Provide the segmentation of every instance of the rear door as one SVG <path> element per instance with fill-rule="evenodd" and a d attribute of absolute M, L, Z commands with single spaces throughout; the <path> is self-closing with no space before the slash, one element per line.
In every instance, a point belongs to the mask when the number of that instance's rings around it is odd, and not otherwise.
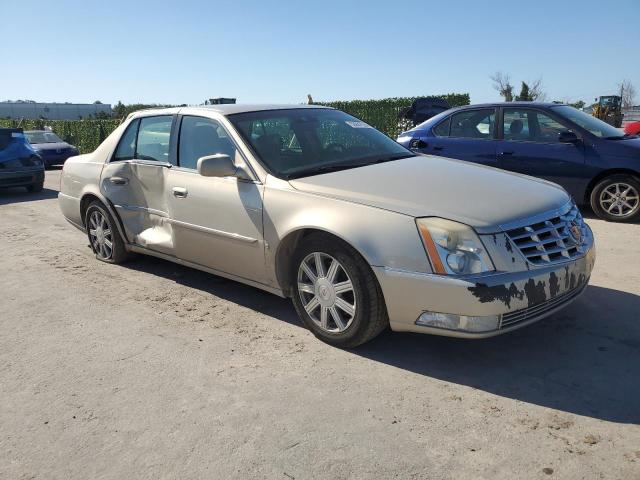
<path fill-rule="evenodd" d="M 132 121 L 121 138 L 112 159 L 103 169 L 101 179 L 101 191 L 113 204 L 122 221 L 127 238 L 129 242 L 163 253 L 173 253 L 173 242 L 165 191 L 166 176 L 172 165 L 171 150 L 173 115 L 161 115 L 138 118 Z"/>
<path fill-rule="evenodd" d="M 497 150 L 499 167 L 504 169 L 545 179 L 561 185 L 576 199 L 581 200 L 585 188 L 591 177 L 585 166 L 584 144 L 563 143 L 558 141 L 559 133 L 571 130 L 562 120 L 545 111 L 524 107 L 503 107 L 502 112 L 502 133 L 503 139 L 499 141 Z"/>
<path fill-rule="evenodd" d="M 266 276 L 263 231 L 262 184 L 256 181 L 234 177 L 217 178 L 200 176 L 197 171 L 197 162 L 199 158 L 220 153 L 228 155 L 248 172 L 249 167 L 225 128 L 220 122 L 214 119 L 196 116 L 183 116 L 180 120 L 179 142 L 177 146 L 177 167 L 170 169 L 167 178 L 167 203 L 172 220 L 176 254 L 179 258 L 246 279 L 263 282 Z"/>
<path fill-rule="evenodd" d="M 453 114 L 440 122 L 432 130 L 433 136 L 422 139 L 427 145 L 420 149 L 421 152 L 493 166 L 497 165 L 496 152 L 496 112 L 494 108 L 486 108 L 482 109 L 466 109 Z"/>

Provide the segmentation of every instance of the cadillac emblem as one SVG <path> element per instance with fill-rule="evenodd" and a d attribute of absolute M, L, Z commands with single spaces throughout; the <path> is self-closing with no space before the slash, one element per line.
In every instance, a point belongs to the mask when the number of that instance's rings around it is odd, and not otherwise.
<path fill-rule="evenodd" d="M 574 241 L 576 245 L 580 245 L 582 242 L 582 230 L 580 224 L 576 220 L 572 220 L 568 225 L 569 237 Z"/>

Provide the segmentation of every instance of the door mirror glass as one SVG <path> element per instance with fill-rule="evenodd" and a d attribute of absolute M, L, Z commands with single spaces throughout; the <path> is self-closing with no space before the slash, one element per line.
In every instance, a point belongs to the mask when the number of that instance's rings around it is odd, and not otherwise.
<path fill-rule="evenodd" d="M 563 131 L 558 133 L 558 141 L 562 143 L 576 143 L 580 140 L 579 139 L 575 133 L 571 131 Z"/>
<path fill-rule="evenodd" d="M 216 154 L 214 155 L 200 157 L 197 161 L 197 170 L 200 175 L 207 177 L 223 177 L 234 176 L 238 170 L 230 156 L 226 154 Z"/>

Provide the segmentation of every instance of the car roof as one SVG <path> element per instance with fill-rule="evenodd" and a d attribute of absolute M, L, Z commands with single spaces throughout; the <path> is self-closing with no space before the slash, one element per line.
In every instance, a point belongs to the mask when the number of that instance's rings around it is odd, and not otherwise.
<path fill-rule="evenodd" d="M 136 116 L 145 116 L 163 114 L 175 114 L 193 111 L 213 112 L 225 115 L 229 115 L 233 114 L 259 111 L 292 109 L 325 109 L 332 108 L 320 105 L 297 104 L 222 104 L 218 105 L 207 105 L 148 109 L 136 111 L 131 114 Z"/>
<path fill-rule="evenodd" d="M 514 106 L 522 106 L 545 107 L 560 106 L 565 104 L 546 102 L 519 101 L 518 101 L 511 102 L 498 102 L 490 103 L 474 104 L 457 107 L 454 108 L 461 109 L 489 107 L 496 108 L 494 107 L 507 106 L 507 107 Z"/>

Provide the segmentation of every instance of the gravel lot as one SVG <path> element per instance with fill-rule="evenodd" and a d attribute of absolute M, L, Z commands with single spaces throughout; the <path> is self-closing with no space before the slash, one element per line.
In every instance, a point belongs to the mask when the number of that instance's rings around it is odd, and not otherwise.
<path fill-rule="evenodd" d="M 479 342 L 388 332 L 357 350 L 343 351 L 321 343 L 301 327 L 289 302 L 252 288 L 145 256 L 121 267 L 95 261 L 84 236 L 65 221 L 57 208 L 58 171 L 48 171 L 44 192 L 33 195 L 18 189 L 0 191 L 0 479 L 266 478 L 278 479 L 339 478 L 459 479 L 570 478 L 640 479 L 640 225 L 615 225 L 588 218 L 596 236 L 598 257 L 590 285 L 582 298 L 557 316 L 509 335 Z"/>

